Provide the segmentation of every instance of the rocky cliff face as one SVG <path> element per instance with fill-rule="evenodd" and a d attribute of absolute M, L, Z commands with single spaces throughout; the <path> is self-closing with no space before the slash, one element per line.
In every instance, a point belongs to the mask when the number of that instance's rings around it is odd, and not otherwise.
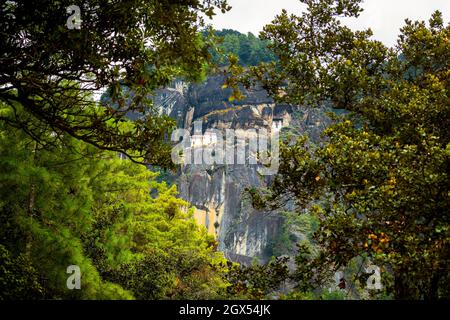
<path fill-rule="evenodd" d="M 176 180 L 182 197 L 196 207 L 195 219 L 218 239 L 219 249 L 230 259 L 237 262 L 248 264 L 255 258 L 263 262 L 268 259 L 266 247 L 277 237 L 283 222 L 282 217 L 275 213 L 255 211 L 243 192 L 246 187 L 265 187 L 270 180 L 271 176 L 261 176 L 258 172 L 258 166 L 247 163 L 243 164 L 217 164 L 213 165 L 197 164 L 183 165 Z M 226 129 L 257 130 L 266 130 L 270 134 L 293 128 L 297 134 L 309 133 L 313 138 L 318 135 L 325 124 L 323 110 L 309 110 L 276 104 L 267 96 L 265 91 L 256 89 L 244 92 L 246 99 L 230 103 L 228 98 L 231 91 L 222 89 L 223 76 L 210 77 L 204 84 L 187 84 L 180 81 L 176 82 L 170 87 L 160 91 L 154 96 L 154 102 L 162 111 L 177 120 L 177 127 L 187 129 L 192 135 L 196 134 L 194 123 L 201 121 L 201 135 L 211 129 L 217 129 L 224 133 Z M 250 157 L 250 151 L 247 150 L 246 157 Z"/>

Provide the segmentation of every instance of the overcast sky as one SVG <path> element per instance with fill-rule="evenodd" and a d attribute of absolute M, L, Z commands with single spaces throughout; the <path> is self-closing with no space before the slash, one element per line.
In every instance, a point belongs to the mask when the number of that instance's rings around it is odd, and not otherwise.
<path fill-rule="evenodd" d="M 362 5 L 364 11 L 358 19 L 345 20 L 345 23 L 352 28 L 357 29 L 363 29 L 371 27 L 375 38 L 390 46 L 395 44 L 399 31 L 400 27 L 404 25 L 405 18 L 409 18 L 413 20 L 427 20 L 435 10 L 440 10 L 444 15 L 444 19 L 447 24 L 450 20 L 450 0 L 365 0 Z M 300 15 L 304 8 L 299 0 L 228 0 L 228 2 L 233 8 L 228 13 L 215 16 L 212 22 L 213 26 L 217 29 L 221 29 L 225 28 L 234 29 L 244 33 L 251 32 L 257 35 L 264 25 L 271 22 L 276 14 L 280 13 L 283 8 L 289 12 Z"/>

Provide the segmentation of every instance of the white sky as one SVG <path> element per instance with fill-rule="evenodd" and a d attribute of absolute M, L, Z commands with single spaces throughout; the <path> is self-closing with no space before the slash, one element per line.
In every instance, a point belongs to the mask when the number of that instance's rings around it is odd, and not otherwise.
<path fill-rule="evenodd" d="M 447 24 L 450 20 L 450 0 L 365 0 L 362 4 L 364 11 L 358 19 L 346 19 L 345 24 L 354 29 L 365 29 L 370 27 L 374 33 L 374 38 L 381 41 L 390 46 L 395 45 L 399 30 L 404 24 L 405 17 L 414 20 L 428 20 L 434 10 L 440 10 L 444 15 L 444 20 Z M 218 13 L 211 22 L 216 29 L 221 29 L 225 28 L 238 30 L 243 33 L 251 32 L 258 35 L 264 25 L 271 22 L 275 16 L 280 13 L 282 9 L 286 9 L 290 13 L 300 15 L 304 7 L 299 0 L 228 0 L 228 2 L 233 8 L 225 14 Z"/>

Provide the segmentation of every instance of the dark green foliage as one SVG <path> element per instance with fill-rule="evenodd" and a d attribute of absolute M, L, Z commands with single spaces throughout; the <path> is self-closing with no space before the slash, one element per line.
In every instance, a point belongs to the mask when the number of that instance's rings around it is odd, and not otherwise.
<path fill-rule="evenodd" d="M 268 47 L 269 41 L 260 39 L 251 33 L 246 35 L 234 30 L 224 29 L 220 31 L 215 31 L 215 36 L 219 37 L 219 43 L 216 50 L 211 51 L 213 56 L 212 61 L 221 66 L 225 66 L 229 63 L 227 57 L 231 54 L 237 57 L 241 66 L 255 66 L 263 62 L 268 62 L 275 61 L 276 57 Z"/>
<path fill-rule="evenodd" d="M 104 271 L 103 276 L 110 281 L 119 284 L 123 287 L 133 292 L 136 299 L 145 300 L 163 299 L 167 297 L 171 289 L 175 286 L 174 269 L 172 258 L 164 254 L 155 252 L 147 256 L 143 259 L 135 262 L 122 264 L 116 269 L 109 271 Z"/>
<path fill-rule="evenodd" d="M 300 214 L 295 212 L 284 212 L 282 214 L 284 218 L 280 232 L 270 244 L 266 247 L 266 255 L 276 257 L 285 256 L 294 256 L 297 251 L 297 245 L 300 243 L 307 243 L 311 245 L 313 233 L 317 230 L 319 222 L 315 215 L 307 213 Z"/>
<path fill-rule="evenodd" d="M 157 174 L 148 170 L 143 166 L 119 159 L 117 155 L 95 149 L 91 146 L 68 137 L 52 150 L 38 150 L 31 148 L 37 144 L 18 130 L 0 126 L 0 165 L 5 169 L 0 175 L 0 215 L 2 226 L 0 231 L 2 268 L 0 272 L 1 290 L 0 297 L 7 299 L 96 299 L 211 298 L 219 296 L 226 286 L 223 276 L 225 269 L 223 256 L 213 250 L 214 241 L 207 234 L 205 229 L 198 226 L 192 217 L 193 211 L 186 202 L 178 198 L 176 188 L 156 181 Z M 68 275 L 65 270 L 71 265 L 78 265 L 81 270 L 81 290 L 69 290 L 66 285 Z M 155 197 L 150 196 L 150 190 L 158 190 Z"/>
<path fill-rule="evenodd" d="M 0 243 L 0 285 L 1 289 L 0 296 L 0 300 L 13 300 L 24 299 L 28 300 L 37 299 L 42 299 L 46 297 L 44 287 L 42 283 L 43 282 L 35 268 L 31 264 L 28 258 L 22 254 L 15 258 L 11 256 L 11 253 Z"/>
<path fill-rule="evenodd" d="M 289 278 L 289 271 L 287 265 L 288 258 L 277 258 L 264 265 L 256 264 L 249 266 L 233 266 L 227 276 L 228 281 L 232 284 L 228 288 L 228 292 L 232 297 L 236 297 L 248 299 L 265 299 L 275 297 L 270 295 L 275 295 L 282 285 Z"/>
<path fill-rule="evenodd" d="M 386 294 L 399 299 L 448 299 L 450 247 L 449 169 L 450 165 L 450 106 L 449 102 L 450 88 L 450 25 L 444 26 L 441 12 L 435 12 L 428 23 L 407 21 L 400 34 L 397 47 L 391 49 L 371 39 L 371 30 L 354 32 L 340 23 L 338 16 L 359 16 L 359 1 L 304 0 L 309 9 L 301 16 L 288 15 L 285 11 L 264 29 L 264 35 L 279 58 L 279 66 L 265 65 L 253 68 L 243 78 L 244 83 L 260 82 L 278 101 L 315 106 L 325 103 L 352 112 L 342 117 L 335 117 L 334 123 L 324 133 L 324 143 L 312 146 L 305 138 L 300 138 L 296 144 L 281 146 L 280 169 L 268 195 L 254 194 L 259 207 L 265 199 L 270 207 L 282 205 L 284 199 L 293 199 L 300 208 L 306 208 L 313 203 L 321 203 L 315 213 L 321 223 L 313 238 L 318 250 L 315 254 L 304 248 L 298 257 L 297 265 L 305 269 L 298 273 L 297 280 L 305 290 L 313 280 L 319 288 L 320 281 L 329 278 L 334 272 L 351 264 L 354 259 L 363 257 L 381 268 L 385 280 L 384 287 Z"/>
<path fill-rule="evenodd" d="M 147 97 L 154 90 L 168 84 L 175 76 L 195 81 L 202 77 L 209 62 L 210 39 L 200 36 L 205 21 L 200 15 L 212 16 L 215 10 L 226 12 L 229 8 L 225 0 L 205 1 L 138 0 L 120 1 L 89 0 L 79 3 L 82 22 L 80 29 L 69 29 L 66 25 L 69 15 L 65 10 L 75 2 L 68 0 L 58 1 L 45 0 L 32 2 L 14 1 L 2 1 L 0 5 L 0 51 L 2 71 L 0 75 L 0 101 L 10 112 L 0 114 L 1 120 L 21 129 L 41 145 L 48 146 L 55 145 L 60 137 L 66 134 L 104 150 L 119 151 L 136 161 L 160 165 L 166 167 L 170 166 L 170 149 L 163 141 L 175 124 L 171 119 L 158 115 Z M 94 107 L 91 98 L 93 91 L 104 88 L 110 88 L 111 103 Z M 132 123 L 128 122 L 126 117 L 129 112 L 142 112 L 147 116 Z"/>

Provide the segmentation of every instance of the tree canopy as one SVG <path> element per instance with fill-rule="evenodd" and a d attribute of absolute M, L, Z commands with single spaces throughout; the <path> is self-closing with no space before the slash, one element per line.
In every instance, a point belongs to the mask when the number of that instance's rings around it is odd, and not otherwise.
<path fill-rule="evenodd" d="M 163 1 L 114 1 L 102 0 L 84 1 L 79 7 L 82 21 L 79 28 L 69 28 L 66 24 L 70 16 L 66 9 L 74 3 L 68 0 L 62 1 L 45 0 L 32 2 L 14 1 L 3 1 L 0 6 L 0 53 L 2 69 L 0 73 L 0 101 L 9 108 L 0 115 L 1 120 L 23 130 L 42 146 L 54 144 L 62 135 L 66 134 L 102 149 L 121 152 L 136 161 L 165 166 L 170 166 L 170 149 L 162 141 L 175 124 L 170 118 L 159 116 L 152 107 L 147 95 L 153 90 L 167 84 L 175 77 L 184 77 L 191 80 L 199 79 L 209 60 L 209 39 L 201 36 L 200 32 L 204 25 L 204 16 L 211 17 L 215 10 L 230 10 L 225 0 Z M 111 88 L 111 104 L 101 104 L 94 107 L 91 97 L 92 91 Z M 132 123 L 127 121 L 126 114 L 136 110 L 146 116 Z M 131 88 L 132 93 L 125 91 L 124 87 Z"/>
<path fill-rule="evenodd" d="M 220 66 L 225 66 L 229 63 L 227 58 L 230 54 L 235 56 L 239 59 L 239 63 L 243 66 L 255 66 L 262 62 L 270 62 L 275 60 L 276 58 L 272 51 L 268 47 L 270 41 L 261 39 L 250 33 L 246 35 L 234 30 L 224 29 L 219 31 L 215 31 L 214 34 L 218 39 L 218 43 L 216 46 L 216 50 L 212 50 L 212 61 Z"/>
<path fill-rule="evenodd" d="M 177 197 L 176 187 L 157 182 L 156 178 L 158 174 L 128 160 L 121 160 L 112 152 L 100 150 L 86 143 L 65 135 L 58 146 L 51 150 L 36 150 L 37 143 L 19 129 L 13 129 L 2 123 L 0 127 L 0 164 L 3 169 L 0 178 L 0 262 L 0 280 L 2 284 L 0 299 L 42 299 L 195 299 L 220 297 L 227 285 L 223 275 L 228 266 L 221 253 L 216 252 L 214 239 L 208 235 L 205 228 L 197 225 L 193 217 L 193 210 L 188 203 Z M 79 265 L 82 278 L 82 290 L 69 290 L 66 284 L 68 276 L 66 270 L 69 265 Z"/>
<path fill-rule="evenodd" d="M 265 27 L 262 37 L 269 40 L 279 62 L 253 67 L 242 79 L 247 84 L 260 82 L 277 100 L 312 107 L 325 104 L 351 112 L 343 117 L 334 116 L 334 123 L 324 133 L 323 141 L 318 144 L 311 143 L 304 137 L 286 142 L 281 149 L 280 170 L 268 193 L 252 192 L 255 204 L 277 208 L 289 201 L 295 201 L 299 212 L 312 212 L 320 219 L 320 225 L 314 236 L 318 251 L 313 253 L 302 247 L 297 264 L 303 275 L 298 278 L 300 288 L 311 288 L 311 280 L 328 279 L 336 271 L 346 267 L 358 256 L 381 267 L 386 293 L 398 299 L 449 298 L 450 220 L 449 194 L 450 118 L 450 43 L 450 25 L 445 26 L 440 12 L 435 12 L 428 23 L 406 20 L 395 48 L 387 48 L 380 41 L 371 40 L 371 30 L 354 32 L 340 23 L 339 17 L 357 17 L 361 11 L 360 1 L 304 0 L 308 10 L 301 16 L 289 15 L 284 11 L 270 24 Z M 317 276 L 321 269 L 324 276 Z"/>

